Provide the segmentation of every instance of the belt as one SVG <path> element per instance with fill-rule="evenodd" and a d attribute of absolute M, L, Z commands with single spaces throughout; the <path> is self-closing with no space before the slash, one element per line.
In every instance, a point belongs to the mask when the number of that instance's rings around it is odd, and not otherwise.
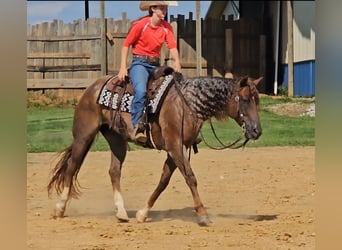
<path fill-rule="evenodd" d="M 133 55 L 133 59 L 137 59 L 145 61 L 150 64 L 155 66 L 159 66 L 160 64 L 160 58 L 158 57 L 154 57 L 143 55 Z"/>

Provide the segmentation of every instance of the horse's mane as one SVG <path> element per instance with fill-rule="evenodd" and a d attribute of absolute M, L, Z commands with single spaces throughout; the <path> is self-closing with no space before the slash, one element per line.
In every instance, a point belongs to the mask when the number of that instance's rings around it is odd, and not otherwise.
<path fill-rule="evenodd" d="M 219 77 L 198 77 L 196 78 L 180 79 L 178 85 L 183 95 L 185 100 L 190 108 L 196 113 L 198 118 L 204 120 L 208 119 L 209 117 L 214 116 L 219 119 L 227 118 L 228 116 L 227 103 L 230 97 L 238 90 L 236 82 L 232 79 Z"/>

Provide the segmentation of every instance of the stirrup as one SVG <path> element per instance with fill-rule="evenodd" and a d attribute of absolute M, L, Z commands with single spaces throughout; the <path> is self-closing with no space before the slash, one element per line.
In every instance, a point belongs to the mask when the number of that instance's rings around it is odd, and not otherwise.
<path fill-rule="evenodd" d="M 135 133 L 135 141 L 139 143 L 146 143 L 147 141 L 147 137 L 145 128 L 138 125 L 138 126 Z"/>

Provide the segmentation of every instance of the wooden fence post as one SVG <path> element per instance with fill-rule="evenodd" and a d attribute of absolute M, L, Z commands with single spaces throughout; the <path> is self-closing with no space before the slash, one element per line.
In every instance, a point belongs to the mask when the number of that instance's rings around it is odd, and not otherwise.
<path fill-rule="evenodd" d="M 266 89 L 265 82 L 266 84 L 266 35 L 260 35 L 259 38 L 259 49 L 260 53 L 259 58 L 259 77 L 261 76 L 264 78 L 258 86 L 259 91 L 265 93 Z"/>
<path fill-rule="evenodd" d="M 196 71 L 198 76 L 201 76 L 202 74 L 202 41 L 201 20 L 201 8 L 200 6 L 201 4 L 199 0 L 197 0 L 196 3 L 196 55 L 197 53 L 196 62 Z"/>
<path fill-rule="evenodd" d="M 106 75 L 107 73 L 107 57 L 106 40 L 106 31 L 105 12 L 105 5 L 104 0 L 101 0 L 101 44 L 101 73 L 102 75 Z"/>
<path fill-rule="evenodd" d="M 293 77 L 294 79 L 293 73 L 294 73 L 293 69 L 294 57 L 293 38 L 293 16 L 292 1 L 288 1 L 287 4 L 287 16 L 288 40 L 287 46 L 288 52 L 288 96 L 291 97 L 294 95 L 294 82 Z"/>
<path fill-rule="evenodd" d="M 226 29 L 225 32 L 225 58 L 225 73 L 232 73 L 233 67 L 233 30 L 231 29 Z"/>

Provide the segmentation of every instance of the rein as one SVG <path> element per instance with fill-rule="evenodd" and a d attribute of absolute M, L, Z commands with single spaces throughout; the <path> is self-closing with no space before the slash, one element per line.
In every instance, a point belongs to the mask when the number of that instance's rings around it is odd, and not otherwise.
<path fill-rule="evenodd" d="M 221 147 L 215 147 L 208 144 L 204 137 L 202 133 L 202 131 L 200 131 L 201 138 L 206 145 L 207 146 L 212 149 L 217 150 L 221 150 L 229 148 L 232 149 L 237 149 L 242 147 L 244 148 L 248 142 L 250 140 L 246 138 L 244 142 L 239 145 L 235 145 L 240 141 L 241 141 L 243 137 L 241 136 L 233 142 L 229 144 L 224 144 L 219 138 L 216 133 L 212 123 L 211 118 L 209 121 L 212 132 L 216 139 L 221 145 Z M 237 105 L 237 112 L 239 117 L 242 118 L 243 118 L 244 114 L 240 111 L 239 106 L 239 105 Z M 239 104 L 240 100 L 239 95 L 236 95 L 234 99 Z M 244 122 L 242 125 L 242 128 L 244 128 Z"/>
<path fill-rule="evenodd" d="M 113 127 L 116 117 L 116 116 L 118 112 L 120 116 L 121 111 L 120 110 L 114 114 L 114 113 L 113 109 L 110 109 L 110 120 L 111 120 L 109 128 L 111 129 Z M 125 78 L 125 82 L 124 87 L 120 92 L 119 94 L 118 103 L 121 103 L 123 96 L 124 92 L 125 92 L 127 85 L 128 78 Z M 110 105 L 111 107 L 113 103 L 114 89 L 116 85 L 112 82 L 112 87 L 111 92 L 112 94 L 110 98 Z M 117 78 L 118 78 L 118 75 L 115 75 L 107 80 L 105 84 L 106 84 L 110 81 L 112 81 Z"/>
<path fill-rule="evenodd" d="M 204 143 L 211 149 L 216 150 L 221 150 L 229 148 L 232 149 L 237 149 L 242 147 L 244 148 L 248 142 L 250 140 L 246 138 L 244 142 L 239 145 L 235 145 L 240 141 L 241 141 L 243 137 L 241 136 L 233 142 L 229 144 L 224 144 L 218 137 L 212 124 L 211 119 L 210 122 L 209 122 L 213 133 L 216 139 L 221 145 L 221 147 L 217 147 L 209 145 L 205 139 L 204 138 L 202 131 L 200 131 L 201 138 Z"/>

